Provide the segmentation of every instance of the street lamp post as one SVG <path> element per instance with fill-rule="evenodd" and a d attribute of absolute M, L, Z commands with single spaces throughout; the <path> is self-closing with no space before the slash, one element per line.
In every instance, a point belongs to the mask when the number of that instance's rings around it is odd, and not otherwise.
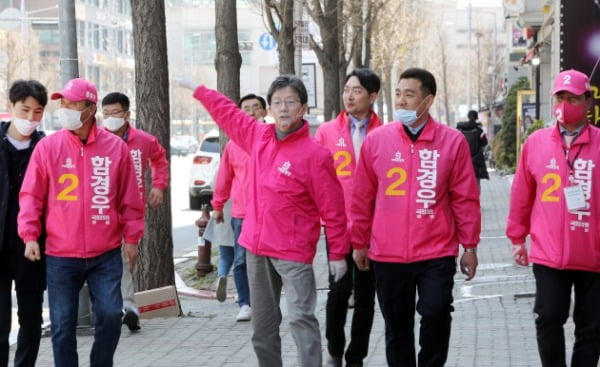
<path fill-rule="evenodd" d="M 534 66 L 535 74 L 535 116 L 536 120 L 540 120 L 540 58 L 537 56 L 531 60 L 532 65 Z"/>

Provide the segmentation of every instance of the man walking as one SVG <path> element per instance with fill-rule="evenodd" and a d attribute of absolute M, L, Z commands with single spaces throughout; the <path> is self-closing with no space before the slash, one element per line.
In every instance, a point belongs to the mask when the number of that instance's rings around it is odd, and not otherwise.
<path fill-rule="evenodd" d="M 506 232 L 512 244 L 514 258 L 517 264 L 527 266 L 531 259 L 536 283 L 536 289 L 534 310 L 538 349 L 542 366 L 566 366 L 564 325 L 569 315 L 572 290 L 574 289 L 574 309 L 575 339 L 570 366 L 597 366 L 600 352 L 600 259 L 600 241 L 598 237 L 600 212 L 600 172 L 598 168 L 600 164 L 600 131 L 592 126 L 587 119 L 587 112 L 592 103 L 589 78 L 581 72 L 571 69 L 560 73 L 555 77 L 553 92 L 553 113 L 557 122 L 555 126 L 536 131 L 525 142 L 511 190 L 510 208 Z M 528 256 L 525 241 L 529 234 L 531 239 L 530 255 Z"/>
<path fill-rule="evenodd" d="M 469 145 L 471 157 L 477 180 L 479 187 L 481 179 L 489 179 L 483 149 L 488 143 L 487 138 L 485 133 L 478 123 L 478 115 L 477 111 L 472 110 L 468 112 L 468 121 L 460 122 L 457 125 L 457 129 L 463 133 Z"/>
<path fill-rule="evenodd" d="M 143 234 L 144 208 L 140 197 L 129 149 L 121 139 L 97 127 L 95 118 L 97 98 L 96 86 L 86 80 L 78 78 L 68 82 L 62 91 L 52 94 L 51 99 L 60 99 L 61 107 L 57 112 L 63 129 L 39 142 L 33 153 L 23 183 L 19 201 L 21 209 L 18 218 L 18 233 L 25 243 L 25 256 L 33 262 L 42 259 L 38 242 L 43 229 L 47 231 L 46 249 L 47 281 L 54 359 L 56 366 L 78 366 L 76 331 L 79 290 L 87 282 L 94 312 L 96 316 L 94 343 L 90 355 L 90 366 L 112 366 L 113 358 L 120 336 L 122 321 L 122 304 L 120 281 L 122 273 L 121 244 L 131 271 L 137 259 L 137 245 Z"/>
<path fill-rule="evenodd" d="M 342 96 L 345 108 L 336 119 L 325 123 L 318 128 L 315 138 L 318 142 L 329 149 L 333 156 L 337 176 L 342 186 L 344 193 L 346 213 L 349 219 L 352 188 L 357 161 L 362 143 L 366 135 L 382 124 L 371 107 L 377 98 L 380 87 L 380 78 L 369 68 L 360 68 L 354 70 L 346 76 L 344 89 Z M 351 328 L 351 337 L 345 355 L 347 366 L 362 366 L 362 361 L 368 354 L 369 339 L 374 315 L 375 281 L 372 269 L 361 271 L 355 266 L 351 253 L 346 256 L 348 271 L 340 281 L 335 282 L 332 276 L 329 277 L 329 290 L 326 309 L 326 336 L 328 340 L 328 349 L 330 356 L 327 367 L 341 367 L 344 358 L 345 340 L 345 327 L 349 298 L 353 290 L 355 302 Z M 350 220 L 347 228 L 351 227 Z"/>
<path fill-rule="evenodd" d="M 47 89 L 36 80 L 18 80 L 11 85 L 8 95 L 9 108 L 12 118 L 11 122 L 3 122 L 0 126 L 0 303 L 0 366 L 7 366 L 9 358 L 9 338 L 12 320 L 12 285 L 14 280 L 17 300 L 17 311 L 19 327 L 14 363 L 15 367 L 33 367 L 36 363 L 41 337 L 43 293 L 46 286 L 45 275 L 45 256 L 34 263 L 23 256 L 25 248 L 17 233 L 17 217 L 19 210 L 19 194 L 25 172 L 33 150 L 44 134 L 36 130 L 40 123 L 48 100 Z M 44 246 L 43 235 L 39 245 Z"/>
<path fill-rule="evenodd" d="M 106 95 L 102 101 L 103 126 L 124 140 L 129 148 L 134 166 L 136 181 L 142 200 L 145 204 L 146 198 L 145 178 L 147 169 L 151 168 L 152 178 L 152 187 L 148 195 L 148 201 L 152 209 L 157 208 L 163 201 L 163 192 L 169 184 L 169 166 L 165 150 L 155 137 L 144 131 L 134 128 L 130 123 L 130 100 L 124 93 L 114 92 Z M 127 325 L 130 331 L 135 332 L 140 330 L 139 311 L 134 296 L 134 290 L 132 273 L 126 261 L 124 261 L 121 285 L 124 312 L 123 323 Z"/>
<path fill-rule="evenodd" d="M 231 225 L 234 236 L 234 247 L 220 245 L 220 260 L 218 269 L 217 292 L 217 299 L 222 303 L 226 298 L 226 282 L 230 267 L 233 263 L 233 276 L 238 295 L 238 302 L 240 309 L 235 321 L 249 321 L 251 317 L 250 296 L 248 281 L 246 261 L 246 251 L 238 242 L 241 232 L 242 226 L 246 211 L 249 182 L 248 171 L 250 167 L 249 156 L 242 148 L 233 141 L 229 141 L 225 146 L 219 167 L 212 202 L 213 210 L 213 217 L 216 223 L 224 223 L 223 209 L 227 200 L 231 199 Z M 252 94 L 248 94 L 240 99 L 238 107 L 258 121 L 263 121 L 267 113 L 266 108 L 266 102 L 262 97 Z"/>
<path fill-rule="evenodd" d="M 373 266 L 376 279 L 377 296 L 386 325 L 386 355 L 389 366 L 416 366 L 414 339 L 414 309 L 421 315 L 419 342 L 418 367 L 444 366 L 447 358 L 451 328 L 452 292 L 460 243 L 465 249 L 460 261 L 460 268 L 470 281 L 475 275 L 477 266 L 476 246 L 479 242 L 481 220 L 477 185 L 471 165 L 468 145 L 460 132 L 437 122 L 428 114 L 436 93 L 436 83 L 432 73 L 423 69 L 413 68 L 402 72 L 395 94 L 395 122 L 378 128 L 368 135 L 363 144 L 354 181 L 351 212 L 354 258 L 359 269 L 366 270 Z"/>

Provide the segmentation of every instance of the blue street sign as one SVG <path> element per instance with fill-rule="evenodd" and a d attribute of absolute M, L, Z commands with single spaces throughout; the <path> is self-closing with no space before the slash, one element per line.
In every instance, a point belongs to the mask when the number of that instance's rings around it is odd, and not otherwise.
<path fill-rule="evenodd" d="M 266 33 L 261 34 L 261 35 L 258 42 L 260 47 L 264 50 L 271 50 L 277 47 L 277 42 L 270 34 L 265 32 Z"/>

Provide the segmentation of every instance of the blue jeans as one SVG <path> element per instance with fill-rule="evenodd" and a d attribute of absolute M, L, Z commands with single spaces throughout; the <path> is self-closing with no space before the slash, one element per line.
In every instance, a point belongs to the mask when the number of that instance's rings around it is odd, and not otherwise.
<path fill-rule="evenodd" d="M 234 247 L 224 246 L 219 246 L 220 252 L 220 259 L 218 267 L 218 277 L 227 276 L 233 264 L 233 274 L 234 280 L 238 294 L 238 303 L 240 307 L 244 305 L 250 305 L 250 301 L 248 279 L 246 265 L 246 251 L 244 247 L 240 246 L 238 242 L 241 232 L 243 220 L 244 219 L 231 217 L 231 223 L 234 234 Z"/>
<path fill-rule="evenodd" d="M 117 248 L 97 257 L 86 259 L 47 256 L 47 283 L 51 325 L 54 360 L 56 366 L 77 366 L 78 362 L 76 332 L 79 292 L 83 285 L 87 281 L 94 313 L 96 318 L 94 341 L 90 356 L 90 366 L 112 366 L 114 354 L 120 337 L 122 321 L 122 300 L 120 286 L 122 271 L 121 248 Z"/>

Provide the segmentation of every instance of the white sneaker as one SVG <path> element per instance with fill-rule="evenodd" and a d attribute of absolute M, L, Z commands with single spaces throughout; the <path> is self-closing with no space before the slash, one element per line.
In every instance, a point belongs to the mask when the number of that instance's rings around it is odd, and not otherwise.
<path fill-rule="evenodd" d="M 236 321 L 250 321 L 251 317 L 251 310 L 250 306 L 246 305 L 243 305 L 240 309 L 240 310 L 236 318 Z"/>
<path fill-rule="evenodd" d="M 226 300 L 227 294 L 227 278 L 226 276 L 222 276 L 217 279 L 216 296 L 216 297 L 219 302 L 223 302 Z"/>

